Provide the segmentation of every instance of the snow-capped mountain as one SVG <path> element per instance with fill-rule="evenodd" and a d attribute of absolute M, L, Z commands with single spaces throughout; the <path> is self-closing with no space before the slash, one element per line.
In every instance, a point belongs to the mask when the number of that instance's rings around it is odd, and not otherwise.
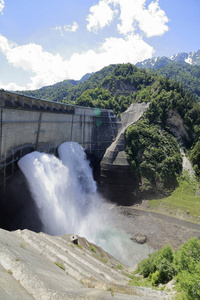
<path fill-rule="evenodd" d="M 159 68 L 164 67 L 171 62 L 183 62 L 187 63 L 191 65 L 200 65 L 200 50 L 199 50 L 196 52 L 182 53 L 176 54 L 170 57 L 156 57 L 151 59 L 147 59 L 141 62 L 138 62 L 136 65 L 137 67 L 142 68 L 150 68 L 155 69 Z"/>

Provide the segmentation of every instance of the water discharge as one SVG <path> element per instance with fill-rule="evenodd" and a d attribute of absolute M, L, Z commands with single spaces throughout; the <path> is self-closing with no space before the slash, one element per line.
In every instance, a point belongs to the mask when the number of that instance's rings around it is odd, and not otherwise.
<path fill-rule="evenodd" d="M 75 234 L 83 236 L 92 242 L 100 246 L 105 250 L 109 252 L 114 256 L 124 262 L 127 262 L 123 258 L 130 256 L 130 247 L 132 248 L 133 244 L 125 232 L 120 232 L 113 227 L 113 210 L 108 208 L 101 197 L 97 192 L 96 184 L 93 178 L 92 172 L 83 149 L 80 145 L 74 142 L 68 142 L 61 145 L 58 150 L 60 160 L 53 155 L 37 152 L 33 152 L 21 158 L 18 164 L 20 168 L 26 177 L 33 197 L 36 203 L 38 213 L 43 225 L 42 231 L 51 235 L 59 235 L 67 233 Z"/>

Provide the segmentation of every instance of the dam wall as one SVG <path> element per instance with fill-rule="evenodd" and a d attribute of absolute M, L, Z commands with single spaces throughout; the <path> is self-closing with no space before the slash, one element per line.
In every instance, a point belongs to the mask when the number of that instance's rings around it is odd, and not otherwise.
<path fill-rule="evenodd" d="M 118 123 L 114 115 L 112 110 L 107 110 L 96 108 L 90 108 L 52 102 L 31 97 L 3 90 L 0 90 L 0 180 L 0 184 L 4 182 L 18 169 L 17 162 L 21 157 L 33 151 L 52 153 L 56 154 L 57 148 L 61 143 L 68 141 L 73 141 L 79 143 L 84 149 L 87 154 L 100 161 L 109 145 L 111 144 L 117 133 L 118 127 Z"/>

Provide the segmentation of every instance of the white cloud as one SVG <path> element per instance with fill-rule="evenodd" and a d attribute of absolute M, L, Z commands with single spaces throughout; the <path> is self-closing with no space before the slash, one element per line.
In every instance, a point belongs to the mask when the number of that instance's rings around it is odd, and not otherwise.
<path fill-rule="evenodd" d="M 92 31 L 96 32 L 99 29 L 101 29 L 105 27 L 106 26 L 110 25 L 115 15 L 116 11 L 112 9 L 111 8 L 108 3 L 109 3 L 109 0 L 102 0 L 104 1 L 99 1 L 99 4 L 95 5 L 90 8 L 90 13 L 87 18 L 88 23 L 87 26 L 88 31 Z"/>
<path fill-rule="evenodd" d="M 110 64 L 121 63 L 125 63 L 129 62 L 134 64 L 138 61 L 151 57 L 153 53 L 153 48 L 143 41 L 139 35 L 132 35 L 127 36 L 126 38 L 117 38 L 113 37 L 105 39 L 98 51 L 91 50 L 81 53 L 75 53 L 67 60 L 62 57 L 58 54 L 54 55 L 51 53 L 44 50 L 41 45 L 39 45 L 32 43 L 25 45 L 19 46 L 9 41 L 4 37 L 0 35 L 0 51 L 4 54 L 8 61 L 13 67 L 20 68 L 31 73 L 30 81 L 26 87 L 22 89 L 36 89 L 46 85 L 50 85 L 66 79 L 79 79 L 87 73 L 97 71 Z M 13 82 L 7 85 L 7 89 L 21 89 L 15 86 Z"/>
<path fill-rule="evenodd" d="M 61 36 L 65 35 L 63 33 L 63 27 L 61 26 L 57 26 L 51 29 L 56 30 L 60 32 Z"/>
<path fill-rule="evenodd" d="M 166 24 L 169 20 L 166 15 L 164 11 L 159 7 L 158 1 L 154 1 L 156 2 L 151 2 L 148 7 L 148 10 L 144 10 L 142 14 L 142 16 L 139 20 L 139 25 L 141 29 L 146 35 L 148 37 L 156 36 L 160 36 L 164 34 L 164 33 L 168 31 L 168 27 Z"/>
<path fill-rule="evenodd" d="M 0 0 L 0 13 L 3 14 L 3 10 L 5 6 L 5 4 L 4 0 Z"/>
<path fill-rule="evenodd" d="M 68 66 L 69 74 L 70 78 L 79 79 L 85 74 L 97 71 L 106 66 L 110 64 L 125 63 L 129 62 L 134 64 L 135 63 L 150 57 L 152 57 L 153 52 L 153 48 L 143 41 L 139 35 L 130 35 L 124 39 L 125 38 L 117 38 L 113 37 L 105 39 L 105 40 L 98 52 L 91 50 L 84 52 L 80 54 L 76 53 L 70 58 L 68 62 Z"/>
<path fill-rule="evenodd" d="M 95 32 L 98 30 L 110 25 L 116 16 L 117 26 L 116 28 L 121 35 L 121 38 L 113 37 L 106 37 L 102 43 L 96 51 L 90 50 L 80 53 L 74 53 L 69 59 L 65 59 L 59 54 L 55 55 L 44 50 L 42 46 L 35 43 L 31 43 L 24 45 L 18 45 L 10 41 L 5 37 L 0 34 L 0 52 L 4 54 L 9 64 L 16 68 L 20 68 L 24 70 L 30 80 L 26 87 L 20 87 L 15 83 L 10 83 L 6 85 L 0 82 L 1 87 L 12 90 L 29 89 L 36 89 L 46 85 L 50 85 L 65 79 L 79 79 L 87 73 L 97 71 L 110 64 L 125 63 L 129 62 L 134 64 L 139 61 L 152 57 L 154 49 L 143 40 L 143 36 L 149 37 L 156 36 L 160 36 L 168 30 L 167 22 L 169 21 L 165 13 L 159 6 L 159 0 L 99 0 L 98 4 L 95 5 L 90 8 L 90 13 L 87 18 L 87 30 Z M 59 31 L 62 36 L 66 32 L 76 32 L 78 29 L 78 24 L 74 21 L 72 25 L 56 26 L 54 29 Z M 3 0 L 0 0 L 0 12 L 1 14 L 5 5 Z"/>
<path fill-rule="evenodd" d="M 108 65 L 110 60 L 110 63 L 124 63 L 129 62 L 133 64 L 134 64 L 140 60 L 142 60 L 151 57 L 153 53 L 153 48 L 142 40 L 142 38 L 138 35 L 129 34 L 125 39 L 121 38 L 107 38 L 105 42 L 102 46 L 102 58 L 106 61 L 106 65 Z"/>
<path fill-rule="evenodd" d="M 125 35 L 135 32 L 138 26 L 138 20 L 142 14 L 143 7 L 146 0 L 124 0 L 126 1 L 120 0 L 114 0 L 115 4 L 115 5 L 119 5 L 121 13 L 119 18 L 121 22 L 122 23 L 118 23 L 118 30 L 121 34 Z"/>
<path fill-rule="evenodd" d="M 100 70 L 102 68 L 111 64 L 124 63 L 130 62 L 134 64 L 139 61 L 143 60 L 147 58 L 152 57 L 153 53 L 153 48 L 143 41 L 139 35 L 130 35 L 124 39 L 125 38 L 117 38 L 113 37 L 105 39 L 100 48 L 99 51 L 90 50 L 82 53 L 77 53 L 71 56 L 67 63 L 68 74 L 69 78 L 80 79 L 83 75 Z"/>
<path fill-rule="evenodd" d="M 119 21 L 117 27 L 118 31 L 125 36 L 131 33 L 135 33 L 139 30 L 141 35 L 142 31 L 147 37 L 157 36 L 161 36 L 168 30 L 168 26 L 166 24 L 169 20 L 166 15 L 164 11 L 159 7 L 159 0 L 152 1 L 147 8 L 145 8 L 147 0 L 100 0 L 98 5 L 95 5 L 90 8 L 90 14 L 87 19 L 88 23 L 86 28 L 90 31 L 96 31 L 100 28 L 102 28 L 110 24 L 116 14 L 116 8 L 120 10 Z"/>
<path fill-rule="evenodd" d="M 6 90 L 11 90 L 16 91 L 25 90 L 26 88 L 27 87 L 23 86 L 17 84 L 13 82 L 7 84 L 3 84 L 0 80 L 0 88 Z"/>
<path fill-rule="evenodd" d="M 78 24 L 74 21 L 72 25 L 57 26 L 52 29 L 59 31 L 62 37 L 63 35 L 64 37 L 64 31 L 67 32 L 76 32 L 79 28 Z"/>
<path fill-rule="evenodd" d="M 73 22 L 73 25 L 66 25 L 63 27 L 66 32 L 69 32 L 67 31 L 72 32 L 76 32 L 77 31 L 79 27 L 77 23 L 75 22 Z"/>
<path fill-rule="evenodd" d="M 19 46 L 13 43 L 8 41 L 4 36 L 0 36 L 0 48 L 1 52 L 5 55 L 9 63 L 13 66 L 17 68 L 21 68 L 26 71 L 32 72 L 35 75 L 31 77 L 31 82 L 28 86 L 29 89 L 35 89 L 45 85 L 49 85 L 62 80 L 68 76 L 67 67 L 67 62 L 63 60 L 63 59 L 59 54 L 55 55 L 45 51 L 42 46 L 32 43 L 25 45 Z"/>

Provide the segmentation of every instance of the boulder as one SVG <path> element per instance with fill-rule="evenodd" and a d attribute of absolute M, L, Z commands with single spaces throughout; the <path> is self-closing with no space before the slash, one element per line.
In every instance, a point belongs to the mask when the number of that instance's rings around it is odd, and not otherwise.
<path fill-rule="evenodd" d="M 139 244 L 143 244 L 147 242 L 147 236 L 143 235 L 139 233 L 138 233 L 134 235 L 135 236 L 130 239 Z"/>

